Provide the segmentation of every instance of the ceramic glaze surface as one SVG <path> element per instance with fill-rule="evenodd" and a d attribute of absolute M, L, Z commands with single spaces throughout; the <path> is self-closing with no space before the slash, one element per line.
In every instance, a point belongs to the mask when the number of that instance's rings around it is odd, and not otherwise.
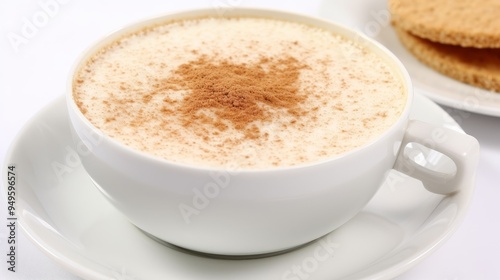
<path fill-rule="evenodd" d="M 440 128 L 440 132 L 444 134 L 446 141 L 433 141 L 434 126 L 408 120 L 413 97 L 410 79 L 403 66 L 393 55 L 380 45 L 350 30 L 323 20 L 281 12 L 249 9 L 234 9 L 227 12 L 232 15 L 259 15 L 297 21 L 327 29 L 358 42 L 382 57 L 391 65 L 404 81 L 408 97 L 406 107 L 397 122 L 376 139 L 361 147 L 339 156 L 313 163 L 287 167 L 253 170 L 203 168 L 169 162 L 137 152 L 100 133 L 79 111 L 69 90 L 67 98 L 70 118 L 76 141 L 75 145 L 85 147 L 87 152 L 81 158 L 83 166 L 103 195 L 136 226 L 162 240 L 188 249 L 212 254 L 231 255 L 249 255 L 270 253 L 295 247 L 319 238 L 339 227 L 357 214 L 369 202 L 393 167 L 399 152 L 396 169 L 425 181 L 427 188 L 435 192 L 447 194 L 460 190 L 472 176 L 472 172 L 460 172 L 464 170 L 474 170 L 477 163 L 478 145 L 474 138 L 451 130 Z M 399 153 L 401 144 L 414 142 L 427 144 L 432 140 L 432 148 L 447 154 L 456 163 L 460 176 L 444 179 L 413 164 L 411 159 Z M 214 10 L 201 10 L 167 16 L 172 19 L 206 15 Z M 102 42 L 112 40 L 113 35 Z"/>

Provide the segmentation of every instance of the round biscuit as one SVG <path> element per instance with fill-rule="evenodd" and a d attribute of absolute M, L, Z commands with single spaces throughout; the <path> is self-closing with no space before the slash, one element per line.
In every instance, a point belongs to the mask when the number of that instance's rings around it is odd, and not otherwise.
<path fill-rule="evenodd" d="M 444 44 L 459 45 L 464 47 L 487 48 L 500 48 L 500 0 L 388 0 L 389 7 L 392 17 L 392 22 L 399 27 L 419 37 Z"/>
<path fill-rule="evenodd" d="M 396 31 L 400 40 L 405 47 L 423 63 L 448 76 L 463 82 L 469 84 L 489 90 L 500 92 L 500 49 L 485 49 L 467 48 L 456 46 L 437 43 L 417 37 L 404 30 L 395 27 Z"/>

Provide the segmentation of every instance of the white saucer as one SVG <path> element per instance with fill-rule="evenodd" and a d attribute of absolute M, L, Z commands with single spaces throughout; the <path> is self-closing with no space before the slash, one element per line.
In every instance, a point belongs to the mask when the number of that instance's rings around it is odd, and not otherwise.
<path fill-rule="evenodd" d="M 400 42 L 396 34 L 389 21 L 387 5 L 387 0 L 345 0 L 341 1 L 324 1 L 324 6 L 321 10 L 321 16 L 333 21 L 338 22 L 355 29 L 373 38 L 383 44 L 399 58 L 408 70 L 415 88 L 434 101 L 441 104 L 462 110 L 488 115 L 500 117 L 500 93 L 496 93 L 478 88 L 458 81 L 448 77 L 428 67 L 415 58 Z"/>
<path fill-rule="evenodd" d="M 457 194 L 445 197 L 427 192 L 418 181 L 391 177 L 362 213 L 336 231 L 299 249 L 273 257 L 249 260 L 231 260 L 213 259 L 185 253 L 160 244 L 149 238 L 132 225 L 107 202 L 95 188 L 74 155 L 76 148 L 72 144 L 64 98 L 60 98 L 42 110 L 24 128 L 14 142 L 7 157 L 6 164 L 15 164 L 18 171 L 17 211 L 19 222 L 28 237 L 52 258 L 75 274 L 86 279 L 144 280 L 167 279 L 183 280 L 204 279 L 222 280 L 227 279 L 250 280 L 261 279 L 388 279 L 396 276 L 412 267 L 442 244 L 455 230 L 462 220 L 470 202 L 474 187 L 472 183 Z M 460 130 L 459 126 L 441 109 L 428 99 L 417 94 L 412 114 L 414 118 Z M 432 164 L 444 166 L 448 163 L 437 157 Z"/>

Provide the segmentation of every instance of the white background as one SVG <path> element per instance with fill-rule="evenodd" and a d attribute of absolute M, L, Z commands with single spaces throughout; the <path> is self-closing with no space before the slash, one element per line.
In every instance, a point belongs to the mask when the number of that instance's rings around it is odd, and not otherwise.
<path fill-rule="evenodd" d="M 192 1 L 187 3 L 179 1 L 158 1 L 150 0 L 132 1 L 60 0 L 14 1 L 0 0 L 0 159 L 3 163 L 8 147 L 24 124 L 40 109 L 64 93 L 69 70 L 81 52 L 91 44 L 103 36 L 126 24 L 155 15 L 197 7 L 243 6 L 268 7 L 325 17 L 329 16 L 329 9 L 335 7 L 335 1 L 326 4 L 321 1 L 292 2 L 288 1 L 216 0 Z M 471 113 L 452 108 L 446 108 L 467 133 L 476 137 L 481 143 L 481 155 L 477 178 L 477 188 L 471 208 L 464 222 L 448 242 L 414 268 L 396 279 L 400 280 L 489 280 L 500 279 L 500 185 L 498 180 L 500 172 L 500 119 Z M 6 261 L 6 206 L 3 193 L 0 211 L 0 279 L 78 279 L 46 256 L 19 230 L 18 235 L 18 260 L 16 273 L 8 272 Z M 50 11 L 44 10 L 43 3 L 56 3 Z M 22 35 L 22 29 L 31 24 L 35 26 L 28 31 L 27 36 Z M 14 34 L 25 37 L 20 41 L 13 41 Z M 346 10 L 344 16 L 350 16 Z"/>

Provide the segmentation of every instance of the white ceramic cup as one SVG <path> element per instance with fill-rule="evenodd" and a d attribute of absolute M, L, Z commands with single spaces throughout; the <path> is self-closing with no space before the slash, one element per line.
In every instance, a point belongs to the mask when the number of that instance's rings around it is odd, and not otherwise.
<path fill-rule="evenodd" d="M 110 35 L 88 50 L 78 62 L 70 77 L 67 93 L 67 102 L 76 144 L 85 147 L 87 152 L 81 155 L 83 166 L 104 196 L 137 227 L 159 239 L 187 249 L 211 254 L 230 255 L 248 255 L 265 254 L 289 249 L 311 241 L 336 229 L 357 214 L 376 193 L 389 170 L 394 168 L 422 181 L 428 190 L 441 194 L 449 194 L 460 190 L 464 183 L 473 180 L 480 146 L 472 136 L 408 119 L 413 93 L 409 75 L 396 57 L 381 45 L 358 33 L 325 20 L 278 11 L 239 8 L 224 10 L 208 9 L 176 13 L 135 24 Z M 387 61 L 395 70 L 404 82 L 408 97 L 405 109 L 395 124 L 373 141 L 348 153 L 315 163 L 291 167 L 271 168 L 264 170 L 240 170 L 236 168 L 212 169 L 177 164 L 136 151 L 103 134 L 86 119 L 77 107 L 72 96 L 72 86 L 75 73 L 82 63 L 103 45 L 116 39 L 123 33 L 169 19 L 182 19 L 207 15 L 216 16 L 262 16 L 295 21 L 317 26 L 343 35 L 367 47 Z M 407 143 L 418 143 L 443 153 L 453 160 L 456 166 L 456 173 L 444 174 L 427 168 L 419 164 L 404 152 Z"/>

